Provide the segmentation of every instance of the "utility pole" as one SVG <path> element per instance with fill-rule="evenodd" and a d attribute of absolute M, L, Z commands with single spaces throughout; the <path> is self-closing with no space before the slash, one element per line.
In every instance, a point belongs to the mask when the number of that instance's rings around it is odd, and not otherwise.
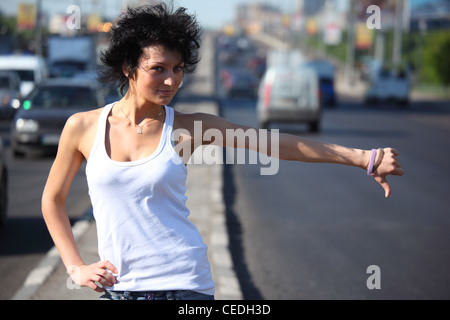
<path fill-rule="evenodd" d="M 354 75 L 355 53 L 355 7 L 356 5 L 355 0 L 350 0 L 349 4 L 348 15 L 347 41 L 346 59 L 345 74 L 346 81 L 350 84 L 354 84 Z"/>
<path fill-rule="evenodd" d="M 394 2 L 396 3 L 395 10 L 394 34 L 393 46 L 392 59 L 392 64 L 395 66 L 400 66 L 402 59 L 402 48 L 403 28 L 404 18 L 403 20 L 404 12 L 404 0 L 398 0 Z"/>
<path fill-rule="evenodd" d="M 42 0 L 37 0 L 36 11 L 36 37 L 35 42 L 36 40 L 36 45 L 35 51 L 36 49 L 36 55 L 41 56 L 42 56 L 43 52 L 42 45 Z"/>

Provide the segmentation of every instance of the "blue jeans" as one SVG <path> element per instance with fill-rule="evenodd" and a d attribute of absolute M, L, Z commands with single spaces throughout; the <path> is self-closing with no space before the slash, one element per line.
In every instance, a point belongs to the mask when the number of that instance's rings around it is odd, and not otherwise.
<path fill-rule="evenodd" d="M 214 296 L 200 293 L 194 291 L 182 290 L 178 290 L 174 291 L 155 291 L 141 292 L 119 291 L 106 291 L 100 298 L 100 300 L 214 300 Z"/>

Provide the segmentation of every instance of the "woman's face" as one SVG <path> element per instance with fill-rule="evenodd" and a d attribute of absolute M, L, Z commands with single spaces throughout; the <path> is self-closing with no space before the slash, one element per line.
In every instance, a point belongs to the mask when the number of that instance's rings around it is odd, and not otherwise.
<path fill-rule="evenodd" d="M 143 100 L 143 102 L 158 105 L 166 105 L 170 103 L 177 91 L 183 79 L 183 69 L 184 65 L 182 61 L 179 52 L 169 50 L 162 45 L 153 45 L 145 48 L 143 54 L 140 59 L 140 63 L 134 77 L 129 78 L 131 93 L 137 95 L 138 99 Z"/>

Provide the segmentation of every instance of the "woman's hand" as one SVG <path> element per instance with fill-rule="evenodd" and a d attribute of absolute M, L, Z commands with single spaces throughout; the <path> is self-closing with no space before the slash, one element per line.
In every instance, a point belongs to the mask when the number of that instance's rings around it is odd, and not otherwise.
<path fill-rule="evenodd" d="M 388 198 L 391 192 L 390 186 L 386 178 L 387 175 L 395 175 L 400 176 L 404 174 L 404 171 L 401 166 L 398 159 L 399 153 L 398 151 L 392 148 L 385 148 L 380 150 L 380 154 L 376 157 L 380 159 L 376 161 L 376 168 L 373 172 L 372 175 L 378 183 L 382 186 L 385 191 L 385 197 Z"/>
<path fill-rule="evenodd" d="M 98 292 L 102 292 L 106 290 L 96 284 L 96 282 L 104 286 L 109 287 L 117 283 L 117 279 L 112 273 L 118 274 L 118 270 L 111 263 L 107 261 L 102 261 L 89 265 L 73 266 L 68 268 L 68 272 L 74 283 L 80 286 L 84 287 L 88 287 Z"/>

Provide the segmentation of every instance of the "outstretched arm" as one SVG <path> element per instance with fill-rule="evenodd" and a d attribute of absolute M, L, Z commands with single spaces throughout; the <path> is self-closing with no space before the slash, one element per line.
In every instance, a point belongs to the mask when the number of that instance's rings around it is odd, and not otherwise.
<path fill-rule="evenodd" d="M 327 163 L 333 163 L 353 166 L 368 170 L 372 151 L 345 147 L 338 145 L 311 140 L 291 135 L 284 134 L 280 134 L 280 159 L 308 162 Z M 400 176 L 404 174 L 403 170 L 398 159 L 399 152 L 392 148 L 377 149 L 374 159 L 373 166 L 374 170 L 369 174 L 384 188 L 386 198 L 390 196 L 391 190 L 390 186 L 386 178 L 389 175 L 395 175 Z"/>
<path fill-rule="evenodd" d="M 211 129 L 216 130 L 221 133 L 222 138 L 217 140 L 209 140 L 205 141 L 202 137 L 194 137 L 194 140 L 203 140 L 199 144 L 217 144 L 225 147 L 240 148 L 244 148 L 257 151 L 284 160 L 318 163 L 333 163 L 358 167 L 367 170 L 369 166 L 372 150 L 365 150 L 346 147 L 334 144 L 317 141 L 283 133 L 274 135 L 268 134 L 264 134 L 264 139 L 267 139 L 267 143 L 263 144 L 269 148 L 260 149 L 261 145 L 259 142 L 262 137 L 261 131 L 251 127 L 236 124 L 216 116 L 201 114 L 196 114 L 194 120 L 202 122 L 202 134 Z M 398 160 L 398 151 L 391 148 L 384 148 L 377 151 L 376 157 L 374 163 L 374 169 L 371 174 L 375 179 L 383 188 L 385 192 L 385 197 L 389 197 L 391 190 L 390 186 L 386 178 L 389 175 L 396 175 L 401 176 L 404 172 Z M 252 131 L 256 136 L 252 144 L 252 139 L 240 139 L 236 134 L 232 135 L 234 139 L 228 139 L 230 130 L 236 132 L 240 132 L 244 135 L 250 136 L 247 132 Z M 242 143 L 240 145 L 236 144 L 239 139 Z"/>

